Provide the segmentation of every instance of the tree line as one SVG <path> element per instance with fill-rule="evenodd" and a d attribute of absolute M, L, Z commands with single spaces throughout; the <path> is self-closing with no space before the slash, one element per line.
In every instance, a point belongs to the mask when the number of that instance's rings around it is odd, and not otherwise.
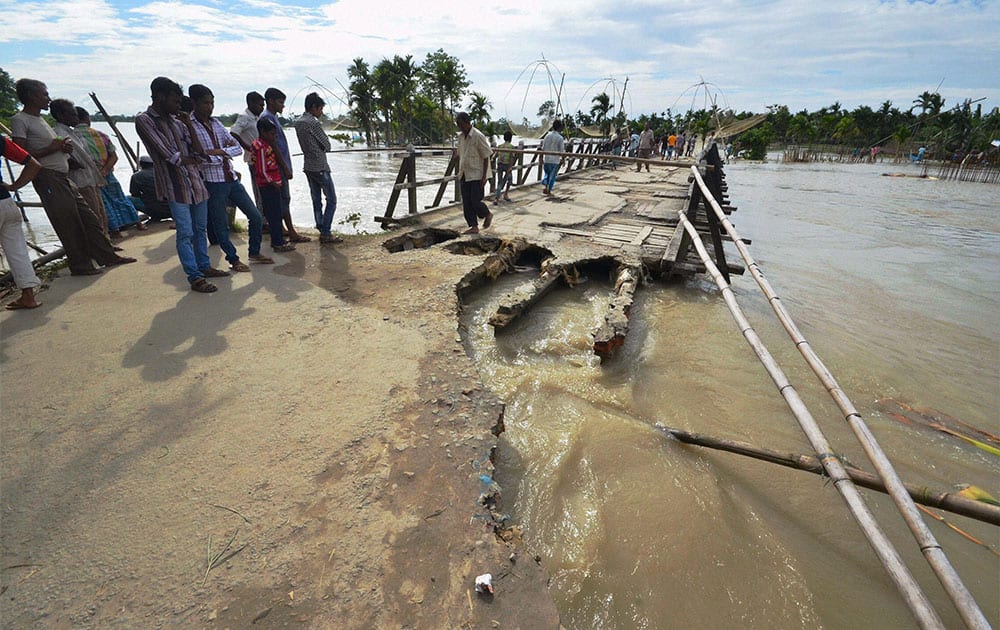
<path fill-rule="evenodd" d="M 898 150 L 925 145 L 928 155 L 943 158 L 990 150 L 992 141 L 1000 137 L 1000 109 L 982 112 L 982 104 L 968 99 L 949 107 L 939 93 L 926 91 L 901 107 L 888 100 L 876 108 L 863 105 L 848 111 L 838 102 L 814 111 L 803 109 L 793 114 L 786 105 L 770 105 L 765 122 L 733 139 L 739 145 L 763 152 L 769 144 L 828 145 L 865 150 L 876 146 Z M 369 145 L 432 144 L 446 142 L 455 134 L 454 115 L 461 109 L 468 111 L 477 127 L 492 136 L 502 135 L 511 122 L 530 125 L 532 120 L 512 121 L 492 117 L 493 105 L 484 94 L 470 89 L 471 83 L 460 60 L 438 48 L 419 63 L 410 55 L 394 55 L 373 65 L 358 56 L 347 69 L 347 94 L 350 122 Z M 584 136 L 583 128 L 607 136 L 614 130 L 638 133 L 648 121 L 657 136 L 678 133 L 707 135 L 718 126 L 751 117 L 755 114 L 715 108 L 675 112 L 645 113 L 630 117 L 615 108 L 607 92 L 592 98 L 589 110 L 563 115 L 566 136 Z M 12 77 L 0 67 L 0 119 L 4 122 L 18 110 Z M 557 115 L 557 104 L 548 100 L 537 111 L 538 119 Z M 129 121 L 130 116 L 114 117 Z"/>

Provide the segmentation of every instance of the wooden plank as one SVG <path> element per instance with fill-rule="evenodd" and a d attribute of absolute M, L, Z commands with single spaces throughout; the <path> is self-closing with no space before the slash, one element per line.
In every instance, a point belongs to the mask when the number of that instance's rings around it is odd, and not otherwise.
<path fill-rule="evenodd" d="M 547 225 L 543 224 L 542 227 L 548 230 L 570 235 L 588 237 L 594 236 L 596 233 L 571 228 L 561 227 L 563 226 Z"/>
<path fill-rule="evenodd" d="M 651 226 L 647 226 L 640 231 L 633 239 L 630 243 L 630 245 L 638 246 L 643 244 L 647 237 L 652 233 L 653 227 Z"/>
<path fill-rule="evenodd" d="M 603 324 L 595 331 L 593 348 L 595 353 L 603 360 L 609 358 L 617 348 L 623 345 L 628 330 L 630 309 L 634 299 L 634 294 L 641 276 L 642 270 L 638 265 L 623 265 L 618 268 L 615 286 L 616 296 L 610 301 Z"/>

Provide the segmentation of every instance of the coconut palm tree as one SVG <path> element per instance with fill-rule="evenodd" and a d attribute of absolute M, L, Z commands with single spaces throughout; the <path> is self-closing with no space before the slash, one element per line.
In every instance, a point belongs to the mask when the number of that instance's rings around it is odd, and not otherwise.
<path fill-rule="evenodd" d="M 592 98 L 593 105 L 589 111 L 594 118 L 594 122 L 600 126 L 602 135 L 609 136 L 610 122 L 608 115 L 612 107 L 609 96 L 605 91 Z"/>
<path fill-rule="evenodd" d="M 928 114 L 932 116 L 937 116 L 942 110 L 945 101 L 938 92 L 931 93 L 924 90 L 913 102 L 914 104 L 910 111 L 919 107 L 921 116 Z"/>
<path fill-rule="evenodd" d="M 489 112 L 492 108 L 492 104 L 484 94 L 474 91 L 470 92 L 469 114 L 477 128 L 483 129 L 486 123 L 490 120 L 490 116 Z"/>
<path fill-rule="evenodd" d="M 375 106 L 374 87 L 369 67 L 362 57 L 354 58 L 352 65 L 348 67 L 349 87 L 349 100 L 353 114 L 358 123 L 364 130 L 367 145 L 371 147 L 378 141 L 375 132 L 377 125 Z"/>

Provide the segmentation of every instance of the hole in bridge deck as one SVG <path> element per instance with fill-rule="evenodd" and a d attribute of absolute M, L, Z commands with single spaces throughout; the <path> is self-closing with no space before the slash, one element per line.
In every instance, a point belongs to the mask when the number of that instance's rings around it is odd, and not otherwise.
<path fill-rule="evenodd" d="M 428 248 L 436 244 L 457 238 L 460 234 L 456 230 L 436 228 L 425 228 L 403 234 L 389 239 L 383 243 L 383 248 L 392 253 L 417 249 Z"/>

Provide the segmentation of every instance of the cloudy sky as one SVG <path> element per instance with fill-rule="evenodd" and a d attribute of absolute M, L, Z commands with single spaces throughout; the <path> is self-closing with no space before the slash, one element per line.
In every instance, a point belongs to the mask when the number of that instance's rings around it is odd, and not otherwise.
<path fill-rule="evenodd" d="M 276 85 L 289 95 L 288 113 L 302 111 L 301 99 L 319 83 L 327 89 L 328 114 L 345 110 L 333 97 L 343 97 L 347 66 L 359 55 L 373 65 L 386 56 L 412 55 L 417 64 L 438 47 L 461 60 L 474 89 L 489 96 L 495 117 L 534 118 L 540 103 L 555 95 L 560 82 L 565 111 L 589 110 L 592 97 L 602 91 L 620 94 L 628 78 L 624 101 L 628 114 L 704 107 L 712 97 L 723 107 L 760 112 L 773 102 L 811 111 L 838 101 L 848 109 L 864 104 L 876 107 L 887 99 L 906 110 L 919 93 L 939 89 L 949 107 L 966 99 L 986 98 L 984 110 L 1000 106 L 1000 2 L 993 0 L 742 0 L 557 0 L 525 1 L 362 0 L 273 2 L 261 0 L 187 2 L 182 0 L 0 0 L 4 22 L 0 38 L 0 66 L 15 78 L 26 76 L 45 80 L 53 97 L 65 97 L 91 108 L 87 93 L 94 91 L 112 113 L 133 113 L 147 106 L 149 81 L 164 74 L 185 85 L 204 82 L 215 91 L 218 114 L 242 110 L 244 93 Z"/>

